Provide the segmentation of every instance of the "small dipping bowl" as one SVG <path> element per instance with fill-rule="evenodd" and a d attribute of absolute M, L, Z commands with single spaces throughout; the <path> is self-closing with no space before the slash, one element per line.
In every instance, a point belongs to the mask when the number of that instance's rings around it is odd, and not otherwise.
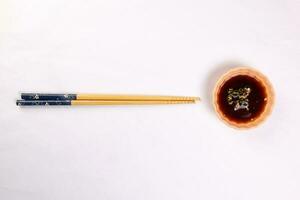
<path fill-rule="evenodd" d="M 230 70 L 221 76 L 217 82 L 213 94 L 213 103 L 215 111 L 221 120 L 232 127 L 240 129 L 246 129 L 258 126 L 269 116 L 273 108 L 275 96 L 273 88 L 270 82 L 265 75 L 254 69 L 249 67 L 239 67 Z"/>

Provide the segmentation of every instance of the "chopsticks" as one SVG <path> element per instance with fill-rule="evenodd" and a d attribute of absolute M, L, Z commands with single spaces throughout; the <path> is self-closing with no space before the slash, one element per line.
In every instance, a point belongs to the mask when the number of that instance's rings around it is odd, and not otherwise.
<path fill-rule="evenodd" d="M 167 96 L 145 95 L 122 95 L 100 94 L 59 94 L 37 93 L 21 93 L 21 100 L 17 100 L 16 103 L 19 106 L 62 106 L 85 105 L 148 105 L 171 104 L 191 104 L 195 103 L 201 99 L 198 97 L 176 96 Z"/>

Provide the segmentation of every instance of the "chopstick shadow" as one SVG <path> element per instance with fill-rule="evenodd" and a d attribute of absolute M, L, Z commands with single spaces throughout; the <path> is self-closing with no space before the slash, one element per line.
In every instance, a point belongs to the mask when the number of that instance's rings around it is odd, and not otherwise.
<path fill-rule="evenodd" d="M 209 73 L 205 82 L 206 90 L 205 95 L 209 109 L 212 112 L 216 112 L 214 111 L 213 102 L 213 93 L 215 85 L 218 80 L 224 73 L 233 68 L 239 67 L 241 66 L 245 66 L 244 64 L 238 61 L 234 61 L 225 61 L 216 65 L 212 69 Z"/>

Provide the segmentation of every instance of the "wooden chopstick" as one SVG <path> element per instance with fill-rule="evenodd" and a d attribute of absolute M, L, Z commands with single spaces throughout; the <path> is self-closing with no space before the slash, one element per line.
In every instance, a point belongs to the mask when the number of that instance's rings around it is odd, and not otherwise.
<path fill-rule="evenodd" d="M 140 100 L 129 100 L 131 101 L 123 100 L 112 100 L 114 101 L 106 100 L 17 100 L 16 103 L 19 106 L 65 106 L 86 105 L 151 105 L 172 104 L 192 104 L 197 102 L 194 100 L 177 101 L 175 100 L 152 100 L 154 101 L 148 100 L 144 101 Z"/>
<path fill-rule="evenodd" d="M 167 100 L 172 101 L 170 100 L 179 101 L 187 101 L 192 100 L 196 101 L 201 99 L 198 97 L 177 96 L 167 96 L 147 95 L 122 95 L 102 94 L 77 94 L 77 100 L 124 100 L 143 101 L 153 101 L 157 100 L 162 101 Z"/>
<path fill-rule="evenodd" d="M 120 101 L 191 101 L 198 101 L 201 99 L 198 97 L 174 96 L 168 96 L 146 95 L 122 95 L 116 94 L 118 95 L 108 94 L 60 94 L 38 93 L 22 93 L 20 97 L 24 100 L 99 100 Z"/>

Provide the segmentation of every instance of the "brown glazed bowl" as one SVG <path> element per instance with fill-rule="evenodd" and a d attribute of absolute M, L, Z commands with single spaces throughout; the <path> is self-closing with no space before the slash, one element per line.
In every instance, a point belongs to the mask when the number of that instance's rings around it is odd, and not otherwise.
<path fill-rule="evenodd" d="M 248 129 L 259 125 L 271 114 L 274 104 L 275 96 L 273 88 L 270 82 L 267 77 L 258 71 L 252 68 L 248 67 L 237 67 L 239 68 L 234 68 L 228 71 L 220 77 L 216 84 L 215 88 L 213 92 L 213 102 L 214 108 L 219 118 L 228 125 L 234 128 L 243 129 Z M 237 76 L 242 77 L 246 76 L 252 78 L 252 80 L 256 80 L 259 85 L 264 89 L 264 98 L 263 103 L 264 105 L 259 113 L 255 118 L 249 118 L 249 120 L 240 121 L 235 119 L 230 116 L 222 109 L 222 105 L 220 103 L 222 100 L 221 98 L 223 97 L 223 102 L 227 103 L 229 107 L 229 104 L 228 97 L 225 100 L 223 93 L 221 95 L 222 87 L 229 81 L 234 79 L 231 79 Z M 234 112 L 236 108 L 232 108 L 232 112 Z M 239 101 L 235 101 L 235 104 L 237 104 Z"/>

